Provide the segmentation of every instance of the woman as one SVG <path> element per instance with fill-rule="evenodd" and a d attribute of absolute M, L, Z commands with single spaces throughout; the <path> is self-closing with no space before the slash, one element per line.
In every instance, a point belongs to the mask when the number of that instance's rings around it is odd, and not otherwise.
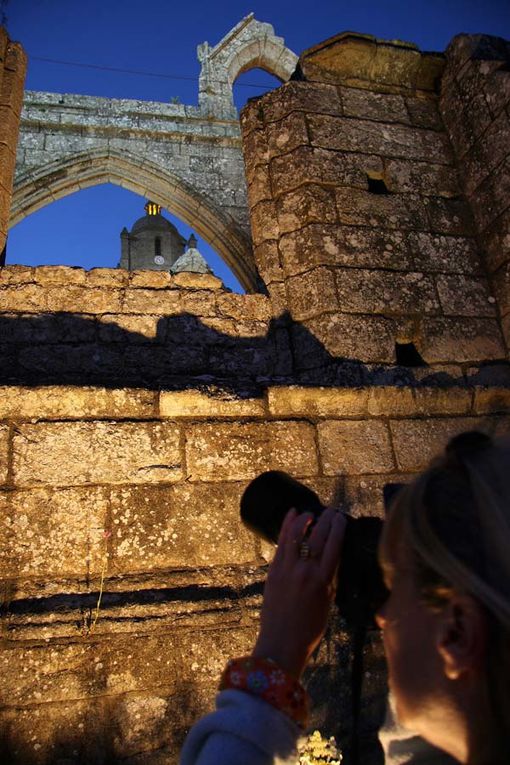
<path fill-rule="evenodd" d="M 452 440 L 443 455 L 398 495 L 383 534 L 379 556 L 391 594 L 376 618 L 383 632 L 391 689 L 398 719 L 431 743 L 467 765 L 497 765 L 510 762 L 508 736 L 510 725 L 510 490 L 510 446 L 506 443 L 493 441 L 481 433 L 466 433 Z M 311 516 L 289 513 L 282 528 L 278 548 L 266 584 L 259 636 L 251 656 L 229 662 L 223 677 L 216 712 L 195 724 L 183 748 L 181 765 L 235 765 L 265 765 L 296 762 L 295 746 L 306 721 L 306 695 L 298 682 L 305 666 L 323 634 L 333 590 L 345 524 L 344 516 L 328 508 L 307 537 Z"/>

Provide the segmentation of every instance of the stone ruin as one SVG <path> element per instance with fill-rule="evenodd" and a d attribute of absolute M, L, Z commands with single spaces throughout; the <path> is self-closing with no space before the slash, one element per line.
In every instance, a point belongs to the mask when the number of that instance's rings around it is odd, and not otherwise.
<path fill-rule="evenodd" d="M 141 271 L 7 266 L 0 270 L 1 314 L 0 461 L 2 628 L 0 729 L 3 763 L 174 763 L 191 722 L 212 706 L 217 680 L 226 659 L 249 651 L 255 634 L 263 580 L 271 551 L 240 526 L 237 507 L 244 487 L 259 472 L 273 467 L 288 471 L 318 491 L 323 501 L 342 500 L 354 515 L 381 515 L 384 483 L 409 480 L 450 435 L 474 426 L 495 434 L 509 430 L 509 172 L 510 46 L 496 37 L 458 35 L 443 53 L 423 53 L 411 44 L 345 32 L 303 53 L 297 63 L 270 27 L 247 18 L 216 47 L 202 46 L 199 108 L 27 93 L 23 109 L 11 221 L 78 187 L 109 180 L 139 191 L 175 212 L 218 248 L 242 279 L 250 294 L 230 294 L 213 275 Z M 376 733 L 385 701 L 383 650 L 376 632 L 369 634 L 364 648 L 361 705 L 352 703 L 352 638 L 338 616 L 306 678 L 315 704 L 313 727 L 336 737 L 348 762 L 380 763 Z M 25 56 L 4 34 L 1 39 L 0 232 L 7 233 Z M 279 75 L 284 84 L 243 108 L 240 131 L 231 101 L 231 85 L 238 72 L 259 65 Z M 210 116 L 208 142 L 189 137 L 206 113 Z M 152 131 L 160 149 L 151 162 L 139 160 Z M 203 163 L 193 161 L 192 148 L 180 165 L 176 145 L 200 148 Z M 226 193 L 199 184 L 204 167 Z M 224 132 L 217 141 L 215 115 L 221 116 Z M 239 160 L 242 139 L 247 191 Z"/>

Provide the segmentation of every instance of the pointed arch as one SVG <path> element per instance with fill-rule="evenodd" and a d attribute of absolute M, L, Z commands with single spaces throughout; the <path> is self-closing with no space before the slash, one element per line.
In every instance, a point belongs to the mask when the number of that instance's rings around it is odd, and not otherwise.
<path fill-rule="evenodd" d="M 121 186 L 144 197 L 149 198 L 174 214 L 195 230 L 225 261 L 246 291 L 253 292 L 257 290 L 257 274 L 249 238 L 239 224 L 214 206 L 213 202 L 199 194 L 184 181 L 146 159 L 125 152 L 97 150 L 83 153 L 48 163 L 34 171 L 25 173 L 17 181 L 13 191 L 10 222 L 11 227 L 33 212 L 58 199 L 85 188 L 104 183 L 110 183 Z"/>

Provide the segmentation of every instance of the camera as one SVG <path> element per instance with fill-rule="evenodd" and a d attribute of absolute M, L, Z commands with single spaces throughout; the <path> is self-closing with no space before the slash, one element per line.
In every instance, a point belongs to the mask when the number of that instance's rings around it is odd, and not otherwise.
<path fill-rule="evenodd" d="M 341 616 L 345 619 L 348 629 L 358 629 L 363 625 L 367 627 L 375 627 L 375 614 L 388 595 L 377 559 L 377 550 L 383 522 L 377 517 L 354 518 L 346 514 L 347 522 L 343 543 L 336 594 L 336 600 Z M 310 512 L 316 520 L 325 508 L 315 492 L 283 471 L 269 471 L 259 475 L 246 487 L 240 502 L 242 522 L 252 531 L 267 541 L 276 544 L 284 518 L 292 507 L 299 513 Z M 385 507 L 403 484 L 387 484 L 384 488 Z"/>

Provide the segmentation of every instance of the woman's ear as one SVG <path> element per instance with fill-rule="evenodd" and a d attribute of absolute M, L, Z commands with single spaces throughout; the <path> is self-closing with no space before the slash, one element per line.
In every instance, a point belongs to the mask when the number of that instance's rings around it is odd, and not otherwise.
<path fill-rule="evenodd" d="M 469 595 L 459 594 L 454 592 L 450 599 L 448 604 L 438 616 L 438 625 L 436 645 L 443 664 L 443 670 L 446 677 L 451 680 L 456 680 L 466 673 L 480 668 L 484 657 L 487 639 L 487 625 L 486 616 L 480 605 Z"/>

